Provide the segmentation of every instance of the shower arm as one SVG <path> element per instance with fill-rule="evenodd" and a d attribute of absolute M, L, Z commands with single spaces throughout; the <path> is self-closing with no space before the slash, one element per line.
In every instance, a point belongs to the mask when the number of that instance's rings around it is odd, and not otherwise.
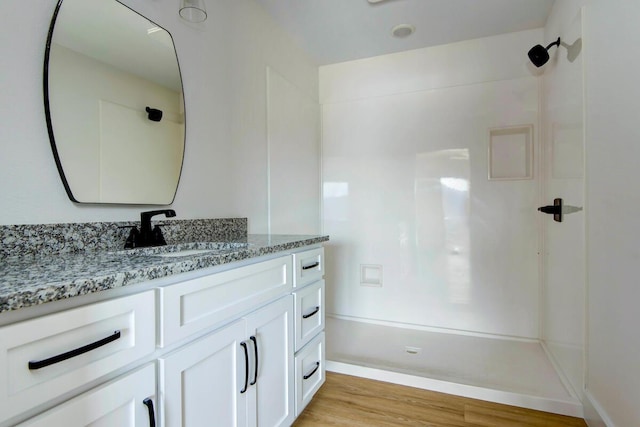
<path fill-rule="evenodd" d="M 558 46 L 559 47 L 561 42 L 561 38 L 559 36 L 558 39 L 554 42 L 550 43 L 546 48 L 546 50 L 548 50 L 552 47 L 554 46 Z"/>

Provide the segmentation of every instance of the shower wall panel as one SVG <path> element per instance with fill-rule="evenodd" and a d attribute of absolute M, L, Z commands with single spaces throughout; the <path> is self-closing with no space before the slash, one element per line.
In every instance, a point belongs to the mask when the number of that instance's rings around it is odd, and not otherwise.
<path fill-rule="evenodd" d="M 535 76 L 367 97 L 323 104 L 323 231 L 332 236 L 327 252 L 327 305 L 329 313 L 359 318 L 512 336 L 537 338 L 539 333 L 539 215 L 536 210 L 539 190 L 537 175 L 539 82 Z M 534 179 L 488 180 L 489 129 L 533 124 Z M 362 265 L 379 266 L 380 284 L 374 286 L 362 273 Z"/>
<path fill-rule="evenodd" d="M 544 273 L 542 335 L 548 349 L 577 393 L 583 390 L 584 324 L 586 270 L 584 194 L 584 123 L 582 29 L 582 11 L 574 5 L 559 2 L 553 8 L 545 31 L 547 39 L 560 36 L 564 44 L 551 63 L 546 68 L 543 81 L 543 108 L 544 136 L 543 140 L 544 164 L 544 185 L 545 205 L 555 198 L 562 198 L 565 205 L 580 209 L 566 215 L 562 223 L 557 223 L 548 218 L 543 221 L 544 249 L 543 268 Z"/>

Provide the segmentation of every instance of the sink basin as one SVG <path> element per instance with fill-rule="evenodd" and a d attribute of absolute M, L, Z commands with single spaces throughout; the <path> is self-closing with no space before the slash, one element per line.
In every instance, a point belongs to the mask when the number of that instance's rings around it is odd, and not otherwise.
<path fill-rule="evenodd" d="M 214 250 L 200 249 L 192 249 L 190 250 L 181 250 L 173 252 L 169 252 L 153 254 L 153 256 L 166 257 L 168 258 L 173 257 L 179 257 L 195 255 L 213 252 L 219 252 Z"/>
<path fill-rule="evenodd" d="M 251 245 L 249 243 L 241 242 L 191 242 L 172 245 L 161 246 L 130 249 L 115 252 L 113 254 L 135 256 L 135 255 L 146 256 L 155 256 L 168 258 L 193 256 L 193 255 L 225 253 L 246 249 Z"/>

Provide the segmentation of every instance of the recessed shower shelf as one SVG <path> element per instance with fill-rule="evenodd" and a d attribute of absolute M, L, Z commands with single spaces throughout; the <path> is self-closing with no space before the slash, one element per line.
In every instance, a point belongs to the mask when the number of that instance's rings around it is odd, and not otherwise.
<path fill-rule="evenodd" d="M 495 128 L 489 129 L 488 168 L 488 178 L 491 180 L 518 180 L 533 179 L 533 125 L 523 125 L 509 127 Z"/>

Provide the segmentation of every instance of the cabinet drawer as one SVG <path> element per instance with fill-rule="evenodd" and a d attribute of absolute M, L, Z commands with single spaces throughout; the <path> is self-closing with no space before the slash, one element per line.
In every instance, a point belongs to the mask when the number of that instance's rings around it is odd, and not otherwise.
<path fill-rule="evenodd" d="M 251 309 L 290 292 L 292 288 L 292 262 L 290 256 L 284 256 L 279 258 L 195 279 L 158 289 L 161 309 L 159 345 L 162 347 L 178 341 L 198 332 L 208 329 Z"/>
<path fill-rule="evenodd" d="M 296 418 L 301 413 L 324 382 L 325 380 L 325 336 L 323 331 L 295 356 L 296 405 Z"/>
<path fill-rule="evenodd" d="M 156 382 L 155 377 L 155 366 L 151 364 L 132 373 L 95 388 L 19 425 L 21 427 L 68 427 L 107 426 L 130 427 L 151 425 L 151 416 L 156 417 L 157 413 L 157 401 L 155 397 Z M 150 407 L 154 412 L 149 412 Z"/>
<path fill-rule="evenodd" d="M 299 288 L 322 278 L 324 274 L 324 248 L 315 249 L 293 254 L 293 260 L 295 272 L 294 277 L 294 287 Z"/>
<path fill-rule="evenodd" d="M 124 366 L 154 351 L 155 347 L 155 303 L 153 290 L 139 294 L 77 308 L 10 325 L 0 328 L 0 366 L 4 367 L 0 374 L 0 422 L 35 407 Z"/>
<path fill-rule="evenodd" d="M 298 351 L 316 335 L 324 329 L 325 322 L 324 307 L 325 302 L 324 293 L 324 279 L 294 292 L 295 300 L 295 350 Z"/>

